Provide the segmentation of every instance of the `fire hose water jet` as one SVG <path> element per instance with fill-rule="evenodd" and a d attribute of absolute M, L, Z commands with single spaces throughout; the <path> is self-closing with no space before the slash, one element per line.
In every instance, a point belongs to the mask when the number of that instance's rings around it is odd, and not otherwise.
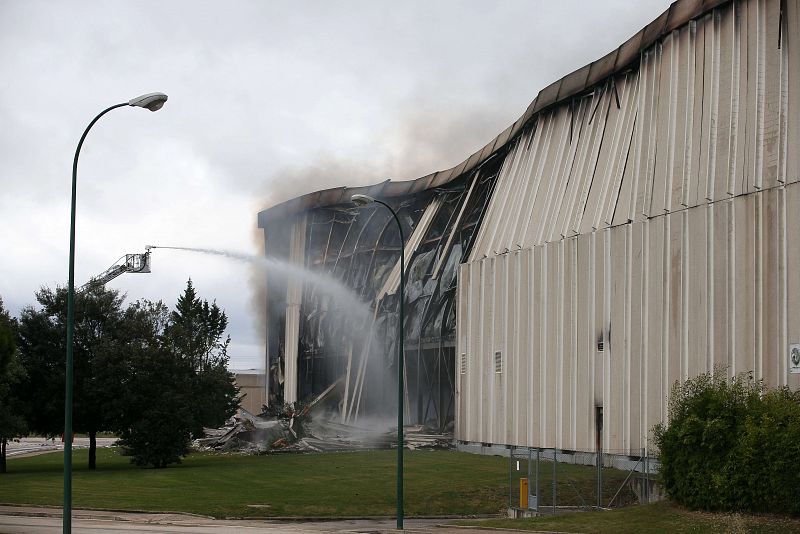
<path fill-rule="evenodd" d="M 283 283 L 293 280 L 300 282 L 311 295 L 316 293 L 323 308 L 311 313 L 329 313 L 339 325 L 338 334 L 327 338 L 326 345 L 335 352 L 343 353 L 352 352 L 354 346 L 359 346 L 360 359 L 355 384 L 352 388 L 350 380 L 345 380 L 345 394 L 341 409 L 342 417 L 349 421 L 351 417 L 357 419 L 368 367 L 372 382 L 379 383 L 384 382 L 374 374 L 387 374 L 387 365 L 367 365 L 380 356 L 379 345 L 373 342 L 376 336 L 376 316 L 368 303 L 361 300 L 359 295 L 328 274 L 314 271 L 281 258 L 267 257 L 234 251 L 199 247 L 159 246 L 148 246 L 148 249 L 166 249 L 220 256 L 225 258 L 248 263 L 272 277 L 279 279 Z M 287 362 L 280 363 L 282 358 L 279 354 L 277 372 L 285 372 Z M 394 408 L 372 403 L 371 408 L 387 410 Z M 269 374 L 273 358 L 268 357 L 266 368 Z M 350 366 L 346 373 L 350 377 Z"/>
<path fill-rule="evenodd" d="M 265 257 L 228 250 L 193 247 L 167 246 L 148 245 L 148 249 L 164 249 L 177 250 L 219 256 L 263 267 L 267 271 L 287 278 L 294 277 L 299 277 L 302 281 L 315 286 L 332 298 L 339 306 L 340 310 L 355 320 L 366 321 L 372 318 L 369 307 L 351 290 L 334 278 L 326 274 L 312 271 L 303 266 L 273 257 Z"/>

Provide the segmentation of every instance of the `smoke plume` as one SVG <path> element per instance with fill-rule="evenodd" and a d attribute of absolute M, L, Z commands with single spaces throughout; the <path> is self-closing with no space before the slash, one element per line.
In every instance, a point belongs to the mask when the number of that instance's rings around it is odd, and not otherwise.
<path fill-rule="evenodd" d="M 412 180 L 430 173 L 456 166 L 482 147 L 514 120 L 503 103 L 492 104 L 461 101 L 457 98 L 435 100 L 420 92 L 397 107 L 395 119 L 388 128 L 378 134 L 372 144 L 373 150 L 367 157 L 348 159 L 327 154 L 320 154 L 305 166 L 282 169 L 266 181 L 264 191 L 255 211 L 261 211 L 287 200 L 315 191 L 337 187 L 370 185 L 390 179 L 394 181 Z M 264 276 L 257 268 L 250 275 L 251 298 L 257 330 L 264 335 L 266 328 L 266 285 Z M 264 255 L 264 234 L 262 229 L 254 228 L 253 237 L 256 251 Z"/>

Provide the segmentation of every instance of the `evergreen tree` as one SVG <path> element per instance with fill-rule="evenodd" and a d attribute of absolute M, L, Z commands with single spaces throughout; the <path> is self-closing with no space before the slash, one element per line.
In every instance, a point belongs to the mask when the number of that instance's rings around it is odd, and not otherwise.
<path fill-rule="evenodd" d="M 210 304 L 197 296 L 190 278 L 185 290 L 176 303 L 175 310 L 171 312 L 164 334 L 165 344 L 172 352 L 191 365 L 194 372 L 191 381 L 192 396 L 194 400 L 192 434 L 196 437 L 203 436 L 203 427 L 218 427 L 235 412 L 239 404 L 239 391 L 234 382 L 234 375 L 227 370 L 229 359 L 227 352 L 231 337 L 225 335 L 228 319 L 224 311 L 214 302 Z"/>
<path fill-rule="evenodd" d="M 238 388 L 234 385 L 234 375 L 227 370 L 229 338 L 225 333 L 229 319 L 214 301 L 210 304 L 198 297 L 190 279 L 173 312 L 168 312 L 162 303 L 136 303 L 126 311 L 124 323 L 137 331 L 141 343 L 128 346 L 122 359 L 130 367 L 118 410 L 120 443 L 135 464 L 160 468 L 178 461 L 188 453 L 191 436 L 202 436 L 204 426 L 219 427 L 239 406 Z"/>

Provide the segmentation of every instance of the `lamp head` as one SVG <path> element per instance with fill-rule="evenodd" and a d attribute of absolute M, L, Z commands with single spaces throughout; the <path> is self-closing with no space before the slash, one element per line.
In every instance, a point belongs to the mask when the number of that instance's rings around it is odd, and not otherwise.
<path fill-rule="evenodd" d="M 367 195 L 359 194 L 355 194 L 351 196 L 351 201 L 358 206 L 363 206 L 375 202 L 374 198 Z"/>
<path fill-rule="evenodd" d="M 128 105 L 136 107 L 146 108 L 154 112 L 162 108 L 168 97 L 165 93 L 156 92 L 154 93 L 148 93 L 129 100 Z"/>

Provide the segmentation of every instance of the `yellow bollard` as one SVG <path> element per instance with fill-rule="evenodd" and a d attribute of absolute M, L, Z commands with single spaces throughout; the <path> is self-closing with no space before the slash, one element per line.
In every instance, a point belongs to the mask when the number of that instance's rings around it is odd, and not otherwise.
<path fill-rule="evenodd" d="M 528 478 L 520 478 L 520 484 L 519 503 L 521 509 L 528 509 Z"/>

